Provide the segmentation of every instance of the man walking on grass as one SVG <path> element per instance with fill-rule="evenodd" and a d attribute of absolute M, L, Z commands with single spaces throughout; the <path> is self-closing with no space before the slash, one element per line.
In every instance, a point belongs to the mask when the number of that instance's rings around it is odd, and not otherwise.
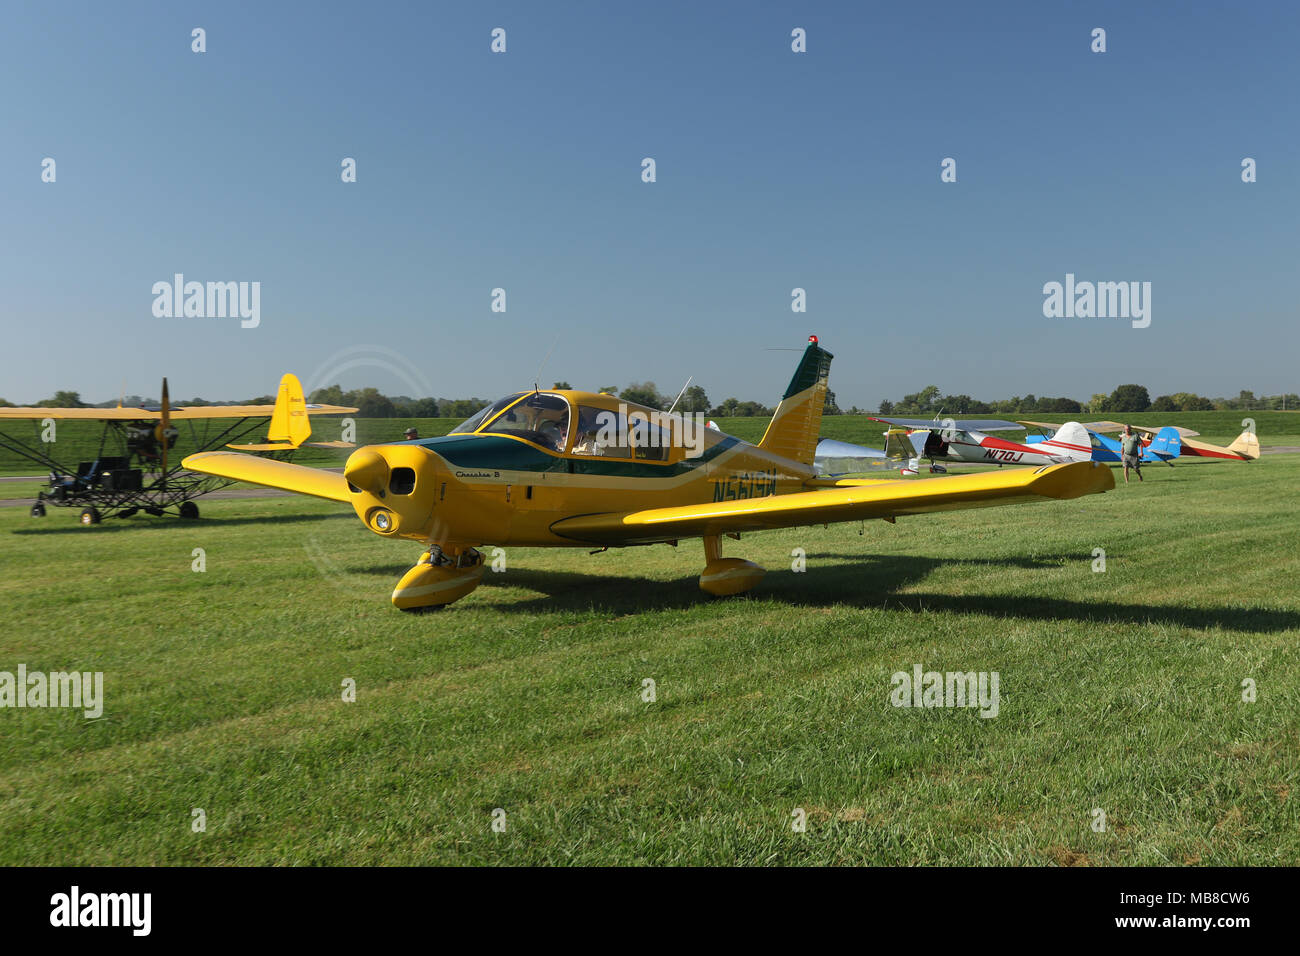
<path fill-rule="evenodd" d="M 1129 467 L 1133 468 L 1138 478 L 1139 482 L 1143 481 L 1140 469 L 1142 450 L 1141 440 L 1138 434 L 1134 433 L 1130 425 L 1125 424 L 1123 433 L 1121 437 L 1121 455 L 1123 464 L 1125 484 L 1129 483 Z"/>

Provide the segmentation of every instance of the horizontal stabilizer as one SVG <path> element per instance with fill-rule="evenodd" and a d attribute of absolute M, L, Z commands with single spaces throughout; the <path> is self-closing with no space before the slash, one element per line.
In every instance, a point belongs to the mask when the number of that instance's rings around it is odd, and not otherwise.
<path fill-rule="evenodd" d="M 885 452 L 878 449 L 857 445 L 832 439 L 823 438 L 818 443 L 815 450 L 814 465 L 817 474 L 835 476 L 859 472 L 891 465 Z"/>

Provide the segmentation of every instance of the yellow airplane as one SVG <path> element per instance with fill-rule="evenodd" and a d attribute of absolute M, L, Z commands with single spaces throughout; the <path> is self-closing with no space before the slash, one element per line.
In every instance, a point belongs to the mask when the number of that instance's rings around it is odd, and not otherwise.
<path fill-rule="evenodd" d="M 297 376 L 287 373 L 281 378 L 275 405 L 223 405 L 172 407 L 166 377 L 162 382 L 161 402 L 157 407 L 71 408 L 47 407 L 0 407 L 0 447 L 44 467 L 50 473 L 48 482 L 31 508 L 32 517 L 45 517 L 47 505 L 58 507 L 82 506 L 80 521 L 83 525 L 97 524 L 105 517 L 129 517 L 140 511 L 157 516 L 174 509 L 181 518 L 198 518 L 199 510 L 193 500 L 231 482 L 189 473 L 169 455 L 180 434 L 173 422 L 187 422 L 191 446 L 205 450 L 222 446 L 260 452 L 291 452 L 305 446 L 340 449 L 356 447 L 341 441 L 310 442 L 309 414 L 352 414 L 358 408 L 307 403 Z M 43 423 L 47 420 L 95 421 L 104 427 L 94 458 L 74 463 L 54 457 L 61 446 L 38 426 L 36 438 L 25 439 L 6 430 L 5 420 Z M 266 442 L 258 444 L 229 444 L 230 439 L 257 433 L 267 417 Z"/>
<path fill-rule="evenodd" d="M 698 583 L 708 594 L 732 596 L 756 586 L 765 570 L 748 560 L 722 557 L 721 538 L 749 531 L 877 518 L 892 522 L 899 516 L 1100 493 L 1115 487 L 1110 468 L 1086 462 L 921 480 L 866 480 L 817 477 L 813 465 L 832 356 L 812 336 L 763 439 L 756 446 L 704 426 L 703 416 L 674 415 L 623 401 L 611 395 L 572 390 L 522 391 L 500 399 L 442 437 L 361 447 L 348 458 L 343 474 L 229 452 L 199 453 L 183 460 L 191 470 L 351 504 L 366 527 L 383 537 L 417 540 L 429 548 L 397 584 L 391 602 L 403 611 L 445 606 L 473 591 L 484 574 L 483 546 L 618 547 L 703 538 L 705 566 Z"/>

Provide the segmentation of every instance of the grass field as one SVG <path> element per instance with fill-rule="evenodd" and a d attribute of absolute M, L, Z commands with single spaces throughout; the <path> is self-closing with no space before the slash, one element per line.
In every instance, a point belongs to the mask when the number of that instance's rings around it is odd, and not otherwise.
<path fill-rule="evenodd" d="M 1300 864 L 1300 518 L 1296 510 L 1300 454 L 1147 471 L 1148 481 L 1082 500 L 744 536 L 725 550 L 768 566 L 768 578 L 747 598 L 714 600 L 699 592 L 700 542 L 607 552 L 508 550 L 507 568 L 454 607 L 409 617 L 390 607 L 387 594 L 419 549 L 365 533 L 348 508 L 299 497 L 206 502 L 199 522 L 139 517 L 83 529 L 62 511 L 36 523 L 19 507 L 0 508 L 0 669 L 104 671 L 106 708 L 97 721 L 70 710 L 0 709 L 0 863 L 9 864 L 570 864 Z M 1000 713 L 989 720 L 970 710 L 891 707 L 891 674 L 914 668 L 1000 673 Z M 791 571 L 792 549 L 807 550 L 807 572 Z M 356 679 L 356 703 L 341 700 L 343 679 Z M 207 832 L 191 831 L 193 809 L 206 812 Z M 206 571 L 192 572 L 193 548 L 205 549 Z M 657 702 L 641 700 L 644 679 L 656 681 Z M 1244 679 L 1257 682 L 1258 700 L 1242 701 Z M 1094 548 L 1106 549 L 1106 571 L 1093 572 Z M 494 809 L 505 810 L 506 832 L 491 830 Z M 791 829 L 795 809 L 806 811 L 807 832 Z M 1093 831 L 1094 808 L 1105 811 L 1106 831 Z"/>

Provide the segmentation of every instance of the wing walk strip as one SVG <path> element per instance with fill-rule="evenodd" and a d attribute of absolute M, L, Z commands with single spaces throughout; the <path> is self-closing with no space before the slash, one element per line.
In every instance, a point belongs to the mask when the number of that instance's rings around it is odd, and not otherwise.
<path fill-rule="evenodd" d="M 1045 499 L 1068 499 L 1113 489 L 1115 480 L 1109 468 L 1089 461 L 1024 469 L 911 481 L 886 481 L 867 486 L 849 486 L 754 499 L 618 513 L 594 514 L 561 519 L 551 526 L 552 533 L 579 542 L 614 545 L 655 543 L 689 537 L 954 510 Z"/>

